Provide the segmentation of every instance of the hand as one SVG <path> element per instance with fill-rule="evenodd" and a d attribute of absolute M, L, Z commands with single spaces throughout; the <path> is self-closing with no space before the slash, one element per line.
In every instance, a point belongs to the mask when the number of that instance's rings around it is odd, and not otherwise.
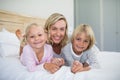
<path fill-rule="evenodd" d="M 74 73 L 79 72 L 83 70 L 83 64 L 78 61 L 74 61 L 72 66 L 71 71 Z"/>
<path fill-rule="evenodd" d="M 50 61 L 60 67 L 63 65 L 65 64 L 63 63 L 65 63 L 63 58 L 54 58 Z"/>
<path fill-rule="evenodd" d="M 57 64 L 49 63 L 45 63 L 44 66 L 45 69 L 51 73 L 55 73 L 58 69 L 59 71 L 59 66 L 55 65 Z"/>

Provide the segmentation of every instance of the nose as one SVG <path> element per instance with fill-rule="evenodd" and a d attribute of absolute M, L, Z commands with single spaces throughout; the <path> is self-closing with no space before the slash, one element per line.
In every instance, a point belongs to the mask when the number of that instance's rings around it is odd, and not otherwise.
<path fill-rule="evenodd" d="M 81 41 L 78 43 L 82 46 L 85 44 L 83 43 L 85 42 Z"/>
<path fill-rule="evenodd" d="M 59 36 L 60 35 L 60 31 L 58 30 L 57 29 L 56 34 Z"/>
<path fill-rule="evenodd" d="M 35 38 L 33 39 L 38 40 L 39 38 L 39 36 L 35 36 Z"/>

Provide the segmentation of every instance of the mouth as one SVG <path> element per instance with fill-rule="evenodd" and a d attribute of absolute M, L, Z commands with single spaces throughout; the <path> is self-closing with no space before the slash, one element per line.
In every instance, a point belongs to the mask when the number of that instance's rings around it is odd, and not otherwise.
<path fill-rule="evenodd" d="M 60 41 L 62 39 L 59 37 L 53 37 L 53 40 L 56 41 Z"/>
<path fill-rule="evenodd" d="M 79 49 L 84 49 L 84 47 L 80 46 L 75 46 Z"/>
<path fill-rule="evenodd" d="M 41 42 L 34 42 L 34 44 L 39 44 L 43 42 Z"/>

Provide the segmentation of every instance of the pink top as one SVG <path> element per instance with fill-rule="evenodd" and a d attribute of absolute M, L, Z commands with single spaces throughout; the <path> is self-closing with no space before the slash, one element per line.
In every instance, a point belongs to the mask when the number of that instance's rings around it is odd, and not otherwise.
<path fill-rule="evenodd" d="M 51 46 L 47 44 L 45 44 L 44 49 L 44 54 L 41 61 L 39 62 L 35 53 L 31 47 L 30 45 L 26 45 L 23 49 L 23 53 L 21 55 L 20 59 L 24 66 L 25 65 L 28 69 L 28 71 L 34 71 L 43 69 L 43 64 L 46 62 L 50 62 L 50 61 L 53 56 L 53 51 Z M 39 65 L 40 64 L 42 65 Z"/>

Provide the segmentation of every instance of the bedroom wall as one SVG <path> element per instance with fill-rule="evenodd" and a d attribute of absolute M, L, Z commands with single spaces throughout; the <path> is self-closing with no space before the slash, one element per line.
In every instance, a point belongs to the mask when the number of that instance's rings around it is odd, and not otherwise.
<path fill-rule="evenodd" d="M 77 25 L 81 23 L 87 23 L 91 25 L 95 33 L 96 41 L 96 45 L 101 49 L 99 50 L 108 51 L 115 51 L 120 52 L 120 0 L 74 0 L 75 2 L 75 16 L 76 14 L 75 19 L 75 25 Z"/>
<path fill-rule="evenodd" d="M 14 12 L 26 15 L 37 17 L 41 17 L 47 19 L 52 13 L 57 12 L 62 13 L 67 19 L 69 27 L 69 33 L 70 35 L 73 30 L 74 24 L 73 22 L 74 22 L 73 18 L 74 20 L 73 15 L 74 17 L 73 7 L 74 9 L 73 5 L 73 3 L 74 5 L 73 0 L 0 0 L 0 9 Z"/>

